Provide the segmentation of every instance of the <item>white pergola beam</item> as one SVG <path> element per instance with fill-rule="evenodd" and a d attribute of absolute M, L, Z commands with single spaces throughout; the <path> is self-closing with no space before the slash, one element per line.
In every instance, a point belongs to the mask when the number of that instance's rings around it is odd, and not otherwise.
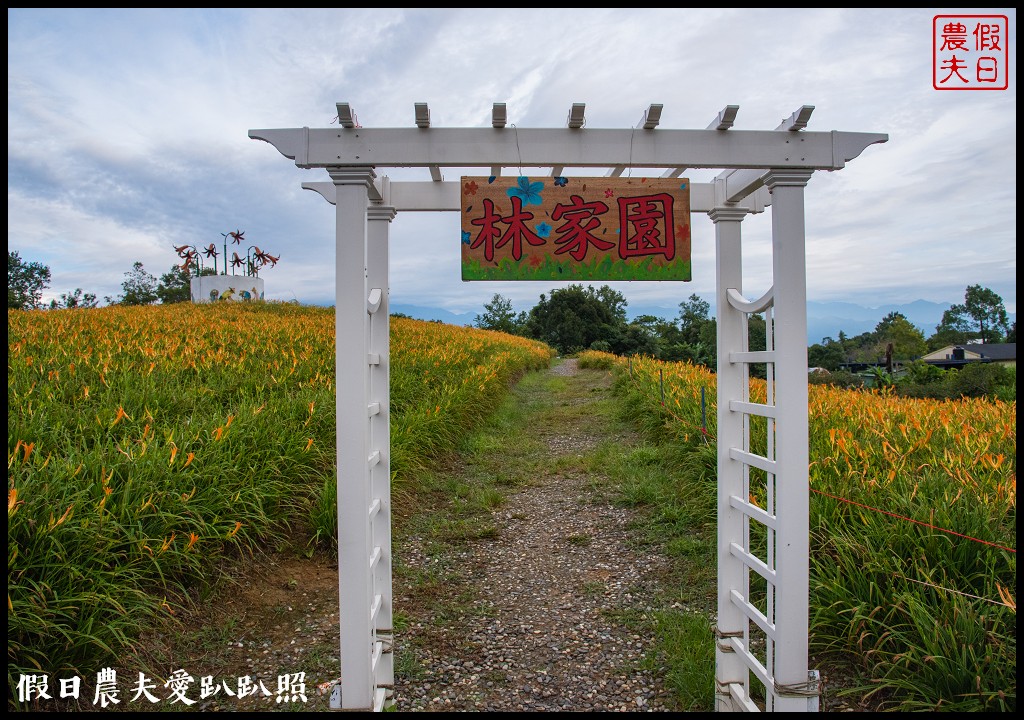
<path fill-rule="evenodd" d="M 660 122 L 660 118 L 663 110 L 663 104 L 651 104 L 645 113 L 642 123 L 642 128 L 646 130 L 651 130 L 656 128 Z"/>
<path fill-rule="evenodd" d="M 390 181 L 387 185 L 389 196 L 384 202 L 399 212 L 461 212 L 461 189 L 459 181 L 428 182 L 410 181 Z M 690 198 L 691 212 L 709 212 L 721 203 L 716 201 L 714 183 L 690 183 Z M 766 189 L 762 188 L 736 204 L 736 208 L 749 213 L 760 213 L 770 204 L 771 197 Z M 315 192 L 334 205 L 334 185 L 330 182 L 303 182 L 301 188 Z M 382 195 L 381 187 L 373 187 L 370 192 L 371 200 L 379 202 Z"/>
<path fill-rule="evenodd" d="M 784 119 L 776 130 L 784 130 L 794 132 L 799 131 L 805 128 L 814 110 L 814 106 L 804 105 L 797 110 L 788 118 Z"/>
<path fill-rule="evenodd" d="M 720 174 L 716 179 L 723 182 L 724 193 L 721 201 L 730 203 L 736 202 L 763 185 L 763 178 L 767 171 L 758 169 L 733 169 Z M 844 167 L 845 163 L 859 156 L 868 145 L 860 145 L 859 138 L 853 137 L 863 134 L 832 132 L 835 139 L 833 150 L 835 154 L 834 161 L 837 169 Z M 779 136 L 789 137 L 794 149 L 801 150 L 804 139 L 815 133 L 802 132 L 798 133 L 776 132 Z M 884 135 L 874 142 L 887 142 L 888 136 Z"/>
<path fill-rule="evenodd" d="M 567 127 L 571 129 L 581 129 L 585 123 L 585 103 L 573 103 L 567 121 Z"/>
<path fill-rule="evenodd" d="M 733 125 L 739 109 L 739 105 L 727 105 L 707 127 L 708 130 L 715 130 L 722 131 L 729 130 Z"/>
<path fill-rule="evenodd" d="M 497 128 L 504 128 L 507 122 L 507 112 L 505 103 L 494 103 L 492 109 L 492 127 Z"/>
<path fill-rule="evenodd" d="M 355 128 L 357 125 L 355 115 L 351 108 L 349 103 L 339 102 L 336 106 L 337 108 L 339 124 L 344 128 L 349 129 Z"/>
<path fill-rule="evenodd" d="M 657 133 L 636 133 L 631 129 L 520 129 L 511 134 L 492 128 L 430 128 L 430 142 L 424 142 L 423 129 L 362 129 L 357 133 L 343 133 L 336 129 L 250 129 L 248 137 L 269 142 L 301 168 L 369 165 L 377 167 L 529 167 L 611 167 L 621 164 L 624 149 L 632 147 L 630 167 L 655 168 L 788 168 L 838 170 L 872 144 L 886 142 L 889 135 L 876 133 L 747 131 L 683 130 L 659 129 Z"/>
<path fill-rule="evenodd" d="M 430 111 L 427 103 L 415 103 L 414 106 L 415 122 L 417 127 L 423 129 L 430 127 Z"/>

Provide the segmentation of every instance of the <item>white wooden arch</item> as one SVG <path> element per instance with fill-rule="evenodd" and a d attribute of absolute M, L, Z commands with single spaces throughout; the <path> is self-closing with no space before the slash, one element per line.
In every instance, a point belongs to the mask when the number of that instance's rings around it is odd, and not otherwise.
<path fill-rule="evenodd" d="M 716 709 L 759 710 L 751 689 L 760 683 L 766 711 L 805 711 L 818 709 L 817 673 L 808 669 L 808 423 L 804 187 L 816 170 L 838 171 L 872 144 L 888 141 L 887 134 L 804 131 L 814 106 L 802 106 L 772 131 L 731 130 L 739 106 L 726 106 L 704 130 L 658 129 L 663 105 L 651 104 L 635 129 L 586 129 L 584 103 L 573 103 L 564 128 L 534 129 L 508 127 L 505 103 L 494 103 L 490 128 L 432 128 L 427 103 L 414 104 L 415 128 L 361 128 L 349 103 L 338 103 L 337 127 L 249 130 L 249 137 L 268 142 L 300 168 L 326 168 L 331 181 L 302 183 L 336 206 L 336 379 L 341 677 L 331 693 L 332 709 L 380 710 L 390 704 L 394 689 L 390 529 L 388 259 L 389 225 L 399 211 L 460 211 L 460 183 L 443 180 L 442 168 L 485 168 L 496 177 L 505 169 L 548 168 L 553 177 L 581 168 L 616 177 L 628 168 L 659 169 L 664 177 L 678 177 L 691 167 L 722 170 L 710 183 L 691 183 L 691 212 L 705 212 L 716 226 L 716 306 L 718 333 L 718 608 L 716 634 Z M 762 298 L 751 302 L 742 295 L 741 220 L 772 206 L 773 285 Z M 747 316 L 756 312 L 766 313 L 768 349 L 754 353 L 747 349 Z M 767 401 L 749 401 L 748 365 L 767 365 Z M 401 182 L 377 175 L 377 168 L 425 168 L 431 179 Z M 750 418 L 765 417 L 764 455 L 752 452 Z M 762 506 L 751 502 L 752 481 L 765 495 Z"/>

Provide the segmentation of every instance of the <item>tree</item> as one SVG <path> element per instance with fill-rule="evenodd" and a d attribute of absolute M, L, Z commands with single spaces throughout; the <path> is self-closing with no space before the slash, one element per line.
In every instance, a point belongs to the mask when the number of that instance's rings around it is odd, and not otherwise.
<path fill-rule="evenodd" d="M 615 330 L 609 341 L 597 341 L 604 342 L 608 345 L 608 351 L 622 356 L 639 355 L 658 357 L 660 349 L 659 339 L 655 331 L 647 323 L 634 322 L 627 324 L 623 322 L 615 326 Z M 600 349 L 596 343 L 592 343 L 591 349 Z"/>
<path fill-rule="evenodd" d="M 628 304 L 624 295 L 608 286 L 603 284 L 596 292 L 596 296 L 611 312 L 614 317 L 625 323 L 627 316 L 626 309 Z"/>
<path fill-rule="evenodd" d="M 694 293 L 688 299 L 680 303 L 678 341 L 667 348 L 666 359 L 692 362 L 715 370 L 717 362 L 717 322 L 715 318 L 710 317 L 710 304 Z"/>
<path fill-rule="evenodd" d="M 511 334 L 518 334 L 522 328 L 522 317 L 518 316 L 513 309 L 511 300 L 495 293 L 490 302 L 484 304 L 485 312 L 481 315 L 476 315 L 473 323 L 475 327 L 503 332 Z"/>
<path fill-rule="evenodd" d="M 97 296 L 92 293 L 83 293 L 82 288 L 77 288 L 71 293 L 64 292 L 60 295 L 59 299 L 51 300 L 50 309 L 94 308 L 98 306 Z"/>
<path fill-rule="evenodd" d="M 41 307 L 42 291 L 49 286 L 51 275 L 49 267 L 37 262 L 24 262 L 17 251 L 9 251 L 8 276 L 8 287 L 9 309 L 36 309 Z"/>
<path fill-rule="evenodd" d="M 943 314 L 940 324 L 936 326 L 936 331 L 927 341 L 929 350 L 933 351 L 951 345 L 964 345 L 970 338 L 966 323 L 963 319 L 946 310 Z"/>
<path fill-rule="evenodd" d="M 878 347 L 876 334 L 873 330 L 851 337 L 846 337 L 842 343 L 847 356 L 851 361 L 867 363 L 880 362 L 884 360 L 885 352 L 885 347 Z"/>
<path fill-rule="evenodd" d="M 162 304 L 168 304 L 182 302 L 187 302 L 191 300 L 191 274 L 177 265 L 172 265 L 170 271 L 162 275 L 155 291 L 157 296 Z M 215 275 L 215 270 L 210 272 Z"/>
<path fill-rule="evenodd" d="M 964 303 L 954 305 L 944 313 L 940 325 L 936 327 L 937 334 L 953 330 L 964 334 L 963 341 L 979 338 L 982 343 L 1001 342 L 1009 330 L 1008 318 L 1002 298 L 992 290 L 978 285 L 971 285 L 966 290 Z"/>
<path fill-rule="evenodd" d="M 550 297 L 540 295 L 540 302 L 530 311 L 525 324 L 525 332 L 528 336 L 542 341 L 555 348 L 563 355 L 590 348 L 595 342 L 601 341 L 610 347 L 624 329 L 625 321 L 618 311 L 626 304 L 623 297 L 606 286 L 597 292 L 590 286 L 585 288 L 577 283 L 564 288 L 552 290 Z"/>
<path fill-rule="evenodd" d="M 689 344 L 694 345 L 700 342 L 701 332 L 705 325 L 711 320 L 709 316 L 710 310 L 710 304 L 695 294 L 691 294 L 689 299 L 679 304 L 680 309 L 679 322 L 684 341 Z"/>
<path fill-rule="evenodd" d="M 158 284 L 156 278 L 144 270 L 142 262 L 137 261 L 132 265 L 132 270 L 125 273 L 125 279 L 122 284 L 123 292 L 117 304 L 134 306 L 139 305 L 149 305 L 155 303 L 159 298 L 157 291 Z"/>
<path fill-rule="evenodd" d="M 846 360 L 846 355 L 842 343 L 837 341 L 830 337 L 825 337 L 820 344 L 811 345 L 808 349 L 808 367 L 818 367 L 823 368 L 831 372 L 837 370 Z"/>
<path fill-rule="evenodd" d="M 901 313 L 894 311 L 884 317 L 875 328 L 875 333 L 877 341 L 876 348 L 881 348 L 882 355 L 890 342 L 893 346 L 892 359 L 897 360 L 910 360 L 918 358 L 927 353 L 928 349 L 923 332 L 915 326 Z"/>

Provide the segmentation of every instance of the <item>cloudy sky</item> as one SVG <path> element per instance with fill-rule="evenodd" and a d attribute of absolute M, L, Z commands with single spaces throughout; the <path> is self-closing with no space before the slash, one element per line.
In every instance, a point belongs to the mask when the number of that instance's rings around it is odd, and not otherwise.
<path fill-rule="evenodd" d="M 78 287 L 102 297 L 119 295 L 124 274 L 136 259 L 158 277 L 178 261 L 173 245 L 223 243 L 221 233 L 243 229 L 247 240 L 282 259 L 263 273 L 268 298 L 332 305 L 334 294 L 334 209 L 300 183 L 328 180 L 324 170 L 301 170 L 267 144 L 247 138 L 249 129 L 331 126 L 336 102 L 349 102 L 364 127 L 413 127 L 415 102 L 429 102 L 433 127 L 489 127 L 492 103 L 506 102 L 509 122 L 521 128 L 563 127 L 572 103 L 586 103 L 587 128 L 633 128 L 651 102 L 665 105 L 660 128 L 704 129 L 726 105 L 739 105 L 736 130 L 771 130 L 803 104 L 816 107 L 807 130 L 887 133 L 889 142 L 872 146 L 840 172 L 817 172 L 806 189 L 808 299 L 851 301 L 872 307 L 918 300 L 961 303 L 967 285 L 993 288 L 1016 313 L 1016 12 L 1006 8 L 971 10 L 479 9 L 284 10 L 268 9 L 8 10 L 8 248 L 52 268 L 47 299 Z M 402 213 L 392 224 L 391 301 L 475 313 L 497 292 L 526 309 L 553 285 L 461 281 L 456 213 Z M 1008 90 L 940 91 L 933 89 L 932 18 L 937 13 L 1009 16 Z M 693 217 L 693 282 L 616 284 L 631 303 L 672 308 L 693 293 L 708 297 L 714 292 L 714 229 L 709 219 Z M 744 221 L 745 286 L 753 297 L 768 287 L 770 211 Z M 395 180 L 430 179 L 426 171 L 379 169 Z M 714 171 L 690 171 L 691 181 L 709 181 Z"/>

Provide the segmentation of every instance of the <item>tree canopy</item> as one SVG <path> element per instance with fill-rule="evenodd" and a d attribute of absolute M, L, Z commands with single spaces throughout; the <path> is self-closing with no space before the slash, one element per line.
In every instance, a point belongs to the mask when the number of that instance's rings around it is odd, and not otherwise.
<path fill-rule="evenodd" d="M 979 340 L 983 343 L 1002 342 L 1009 331 L 1009 321 L 1002 298 L 992 290 L 978 285 L 972 285 L 965 290 L 965 303 L 952 305 L 943 315 L 942 321 L 936 328 L 936 334 L 949 339 L 950 343 L 941 342 L 940 347 L 945 344 L 960 344 L 974 340 Z"/>
<path fill-rule="evenodd" d="M 155 291 L 158 298 L 162 304 L 169 304 L 181 302 L 187 302 L 191 300 L 191 273 L 184 269 L 179 265 L 172 265 L 169 271 L 161 276 Z M 203 268 L 198 274 L 202 276 L 218 275 L 214 268 Z"/>
<path fill-rule="evenodd" d="M 77 288 L 72 292 L 61 293 L 59 299 L 51 300 L 50 309 L 59 309 L 94 308 L 98 306 L 97 296 L 93 293 L 83 293 L 82 288 Z"/>
<path fill-rule="evenodd" d="M 19 252 L 9 250 L 8 275 L 8 287 L 9 309 L 37 309 L 42 307 L 42 294 L 44 289 L 49 286 L 51 275 L 50 268 L 39 262 L 25 262 L 20 256 Z"/>
<path fill-rule="evenodd" d="M 880 351 L 881 356 L 886 356 L 886 351 L 889 344 L 893 345 L 892 360 L 906 361 L 918 358 L 926 354 L 928 350 L 927 345 L 923 332 L 911 323 L 903 314 L 894 311 L 890 313 L 878 323 L 874 332 L 876 339 L 875 348 L 876 354 Z"/>
<path fill-rule="evenodd" d="M 514 311 L 511 300 L 499 294 L 494 294 L 491 301 L 484 304 L 484 313 L 476 315 L 473 323 L 475 327 L 503 332 L 510 334 L 519 334 L 525 321 L 525 313 L 518 314 Z"/>
<path fill-rule="evenodd" d="M 158 280 L 145 270 L 142 262 L 137 261 L 132 265 L 132 270 L 125 272 L 125 279 L 122 283 L 123 292 L 116 302 L 117 304 L 133 306 L 154 304 L 159 298 L 157 291 Z"/>
<path fill-rule="evenodd" d="M 609 295 L 600 293 L 589 286 L 585 288 L 577 283 L 564 288 L 552 290 L 549 297 L 542 294 L 539 303 L 531 309 L 527 317 L 526 330 L 529 336 L 543 341 L 564 354 L 568 354 L 590 348 L 593 343 L 600 341 L 607 342 L 614 333 L 616 325 L 623 322 L 618 313 L 618 307 L 607 303 Z"/>

